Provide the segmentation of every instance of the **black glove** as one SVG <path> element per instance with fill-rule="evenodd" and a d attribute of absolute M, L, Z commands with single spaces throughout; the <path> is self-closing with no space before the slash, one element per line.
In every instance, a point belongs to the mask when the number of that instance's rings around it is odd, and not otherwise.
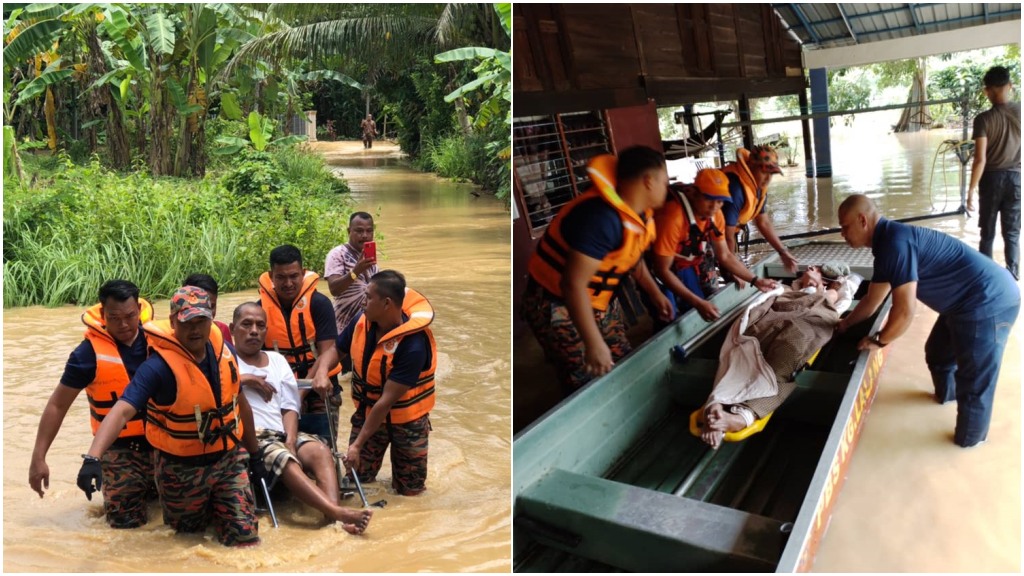
<path fill-rule="evenodd" d="M 100 461 L 96 458 L 83 456 L 85 460 L 79 472 L 77 480 L 77 484 L 80 489 L 85 492 L 87 499 L 91 501 L 92 493 L 100 490 L 102 486 L 102 473 Z"/>

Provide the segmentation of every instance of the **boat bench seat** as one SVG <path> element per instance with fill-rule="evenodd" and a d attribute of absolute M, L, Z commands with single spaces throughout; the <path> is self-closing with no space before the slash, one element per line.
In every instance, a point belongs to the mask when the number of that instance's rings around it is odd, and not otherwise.
<path fill-rule="evenodd" d="M 525 530 L 540 544 L 627 570 L 647 572 L 712 571 L 774 571 L 791 525 L 778 520 L 726 507 L 645 489 L 603 478 L 583 475 L 555 468 L 519 494 L 516 504 L 516 526 Z"/>

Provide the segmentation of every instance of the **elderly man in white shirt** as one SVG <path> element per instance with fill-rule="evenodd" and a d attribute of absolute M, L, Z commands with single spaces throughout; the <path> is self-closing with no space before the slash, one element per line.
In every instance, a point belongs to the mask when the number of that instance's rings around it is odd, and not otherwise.
<path fill-rule="evenodd" d="M 337 474 L 330 450 L 318 437 L 298 431 L 300 404 L 297 384 L 287 360 L 275 352 L 261 350 L 266 334 L 266 313 L 259 304 L 250 301 L 235 308 L 231 329 L 242 383 L 242 389 L 251 406 L 260 449 L 255 458 L 262 459 L 271 486 L 279 479 L 300 501 L 319 510 L 331 521 L 340 521 L 347 532 L 358 535 L 364 532 L 372 515 L 371 510 L 357 510 L 340 506 Z M 307 471 L 314 477 L 312 481 L 307 475 Z"/>

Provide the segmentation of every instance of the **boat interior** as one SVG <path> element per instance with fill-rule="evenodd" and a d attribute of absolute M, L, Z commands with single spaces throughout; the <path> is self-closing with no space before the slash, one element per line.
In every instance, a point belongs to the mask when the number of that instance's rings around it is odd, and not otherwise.
<path fill-rule="evenodd" d="M 835 432 L 859 385 L 857 342 L 872 330 L 886 306 L 874 318 L 832 338 L 796 377 L 797 389 L 772 416 L 764 430 L 738 442 L 725 442 L 714 450 L 690 432 L 689 415 L 703 405 L 712 388 L 720 350 L 732 321 L 745 306 L 741 302 L 715 324 L 719 325 L 686 351 L 676 347 L 664 358 L 672 337 L 659 332 L 653 343 L 636 350 L 631 372 L 618 367 L 617 394 L 592 394 L 592 411 L 608 415 L 589 417 L 576 406 L 583 398 L 561 408 L 567 422 L 583 437 L 548 448 L 550 468 L 528 486 L 518 484 L 515 511 L 516 571 L 775 571 L 813 481 L 820 481 L 822 453 Z M 778 266 L 762 265 L 762 274 L 788 283 L 785 272 Z M 866 293 L 869 281 L 861 282 L 850 311 Z M 601 457 L 566 457 L 567 450 L 583 450 Z M 854 271 L 869 278 L 870 268 L 854 267 Z M 516 462 L 517 466 L 537 463 L 525 458 Z M 601 435 L 623 436 L 620 442 Z M 633 412 L 611 403 L 634 407 Z"/>

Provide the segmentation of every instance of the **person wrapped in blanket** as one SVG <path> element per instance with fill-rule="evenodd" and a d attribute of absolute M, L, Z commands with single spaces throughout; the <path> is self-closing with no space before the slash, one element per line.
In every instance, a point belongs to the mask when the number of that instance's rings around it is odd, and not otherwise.
<path fill-rule="evenodd" d="M 258 480 L 262 477 L 270 489 L 279 480 L 302 502 L 322 512 L 328 520 L 341 522 L 344 530 L 352 534 L 363 534 L 372 516 L 371 510 L 356 510 L 339 505 L 340 493 L 336 469 L 330 450 L 318 436 L 298 431 L 300 403 L 297 383 L 285 357 L 275 352 L 261 350 L 266 336 L 266 313 L 258 303 L 248 301 L 235 308 L 231 327 L 243 392 L 250 404 L 259 447 L 258 452 L 252 456 L 251 467 Z"/>
<path fill-rule="evenodd" d="M 782 404 L 795 388 L 795 373 L 830 339 L 841 314 L 849 308 L 863 278 L 852 272 L 846 263 L 835 261 L 810 267 L 788 287 L 783 285 L 758 297 L 733 324 L 720 353 L 719 366 L 711 394 L 703 407 L 701 439 L 713 448 L 719 448 L 725 433 L 742 430 L 772 412 Z"/>

